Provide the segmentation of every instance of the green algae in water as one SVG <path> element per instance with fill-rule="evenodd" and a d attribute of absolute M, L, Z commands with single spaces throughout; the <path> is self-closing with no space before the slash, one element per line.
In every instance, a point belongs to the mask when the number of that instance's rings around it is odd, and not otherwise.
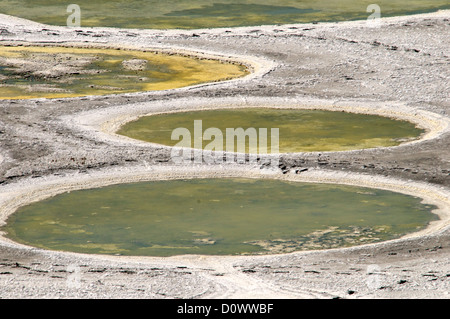
<path fill-rule="evenodd" d="M 159 52 L 98 48 L 51 47 L 0 46 L 0 99 L 57 98 L 128 93 L 136 92 L 173 89 L 197 84 L 227 80 L 244 76 L 249 74 L 245 66 L 212 59 L 198 59 L 194 57 L 184 56 L 174 54 L 170 55 Z"/>
<path fill-rule="evenodd" d="M 194 120 L 202 120 L 203 133 L 207 128 L 218 128 L 222 132 L 224 141 L 223 150 L 226 150 L 226 128 L 241 128 L 245 129 L 254 128 L 259 132 L 259 128 L 268 128 L 268 150 L 270 150 L 271 142 L 270 133 L 272 128 L 279 128 L 279 149 L 280 153 L 311 151 L 339 151 L 387 146 L 396 146 L 404 142 L 418 138 L 424 131 L 411 123 L 381 116 L 332 111 L 291 109 L 247 108 L 241 109 L 227 109 L 169 113 L 142 117 L 135 121 L 130 122 L 122 126 L 117 133 L 131 138 L 165 145 L 174 146 L 180 141 L 171 139 L 173 130 L 177 128 L 187 128 L 191 133 L 191 145 L 194 146 L 194 138 L 202 138 L 194 135 Z M 251 149 L 247 140 L 246 145 L 246 151 L 252 153 L 259 153 L 259 150 Z M 203 138 L 203 148 L 212 142 Z"/>
<path fill-rule="evenodd" d="M 272 180 L 226 178 L 158 181 L 114 185 L 96 189 L 72 191 L 21 208 L 8 219 L 8 223 L 2 229 L 13 240 L 41 248 L 85 253 L 153 256 L 170 256 L 184 254 L 228 255 L 282 253 L 304 250 L 344 247 L 388 240 L 422 229 L 438 217 L 430 212 L 436 207 L 423 204 L 419 198 L 388 191 L 341 185 L 300 183 Z"/>
<path fill-rule="evenodd" d="M 338 1 L 322 0 L 287 0 L 274 2 L 267 0 L 246 0 L 242 1 L 230 0 L 213 1 L 205 0 L 132 0 L 128 1 L 114 0 L 77 0 L 76 4 L 80 6 L 81 12 L 81 26 L 92 27 L 153 28 L 157 29 L 174 28 L 181 28 L 185 29 L 223 27 L 268 25 L 294 23 L 329 22 L 344 21 L 368 18 L 367 7 L 374 2 L 370 0 L 342 0 Z M 62 2 L 58 0 L 2 0 L 0 12 L 52 25 L 66 25 L 68 15 L 67 7 L 71 2 Z M 380 6 L 382 17 L 395 16 L 430 12 L 450 8 L 448 1 L 444 0 L 379 0 L 375 3 Z"/>

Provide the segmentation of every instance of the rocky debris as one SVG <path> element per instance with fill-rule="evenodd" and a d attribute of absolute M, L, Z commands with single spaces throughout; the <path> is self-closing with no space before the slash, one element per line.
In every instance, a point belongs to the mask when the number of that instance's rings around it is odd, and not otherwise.
<path fill-rule="evenodd" d="M 45 53 L 31 53 L 22 58 L 18 57 L 0 57 L 0 65 L 9 71 L 10 75 L 6 76 L 6 79 L 14 79 L 21 78 L 28 79 L 32 78 L 39 79 L 48 79 L 57 80 L 62 83 L 70 82 L 72 76 L 82 74 L 97 74 L 106 70 L 88 69 L 86 67 L 99 58 L 92 56 L 81 56 L 72 54 L 58 53 L 51 54 Z"/>
<path fill-rule="evenodd" d="M 144 70 L 147 66 L 148 62 L 147 60 L 139 59 L 129 59 L 131 60 L 126 60 L 122 61 L 122 66 L 126 69 L 134 71 L 140 71 Z"/>

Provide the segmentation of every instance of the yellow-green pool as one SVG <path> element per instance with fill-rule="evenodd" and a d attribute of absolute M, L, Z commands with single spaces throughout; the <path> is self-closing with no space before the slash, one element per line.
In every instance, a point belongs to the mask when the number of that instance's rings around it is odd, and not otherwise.
<path fill-rule="evenodd" d="M 222 134 L 222 150 L 227 150 L 227 128 L 248 130 L 253 127 L 258 134 L 256 148 L 250 145 L 248 136 L 245 142 L 246 151 L 255 154 L 260 153 L 259 140 L 267 137 L 267 152 L 271 153 L 272 133 L 271 128 L 279 128 L 279 134 L 278 141 L 280 153 L 323 151 L 340 151 L 390 146 L 396 146 L 407 141 L 411 141 L 420 137 L 425 131 L 411 122 L 375 115 L 322 110 L 292 109 L 264 108 L 251 108 L 221 109 L 157 114 L 143 117 L 125 124 L 118 130 L 118 134 L 144 141 L 171 146 L 187 143 L 184 138 L 171 135 L 176 128 L 186 128 L 190 134 L 190 145 L 183 147 L 194 147 L 195 140 L 199 140 L 203 150 L 211 143 L 215 143 L 217 137 L 205 134 L 209 128 L 217 128 Z M 195 133 L 195 121 L 201 120 L 201 127 L 200 134 Z M 229 151 L 237 151 L 239 140 L 235 137 L 234 150 Z M 267 134 L 260 133 L 260 128 L 267 129 Z"/>
<path fill-rule="evenodd" d="M 113 27 L 146 29 L 151 28 L 161 29 L 172 28 L 180 28 L 184 29 L 268 25 L 295 23 L 327 22 L 344 21 L 360 19 L 367 19 L 374 11 L 367 12 L 368 6 L 372 4 L 379 5 L 381 17 L 396 16 L 437 11 L 450 8 L 449 2 L 444 0 L 379 0 L 375 2 L 371 0 L 342 0 L 338 1 L 322 0 L 285 0 L 281 1 L 257 0 L 222 0 L 218 1 L 200 0 L 132 0 L 128 1 L 114 0 L 79 0 L 72 2 L 62 2 L 58 0 L 2 0 L 0 12 L 52 25 L 66 25 L 68 17 L 72 15 L 74 11 L 66 12 L 69 4 L 77 4 L 80 9 L 80 25 L 88 27 Z"/>
<path fill-rule="evenodd" d="M 436 207 L 422 203 L 420 198 L 383 190 L 349 186 L 292 182 L 270 179 L 220 178 L 154 181 L 115 185 L 94 189 L 73 191 L 22 207 L 7 220 L 7 225 L 1 228 L 10 238 L 18 242 L 46 249 L 97 254 L 148 256 L 169 256 L 186 254 L 229 255 L 282 253 L 305 250 L 345 247 L 390 240 L 422 229 L 438 217 L 431 211 Z"/>
<path fill-rule="evenodd" d="M 146 51 L 104 48 L 85 48 L 50 46 L 0 46 L 0 99 L 56 98 L 116 94 L 173 89 L 210 82 L 214 82 L 232 79 L 244 76 L 248 74 L 247 68 L 241 64 L 221 61 L 214 59 L 202 59 L 191 56 L 164 53 L 155 51 Z"/>

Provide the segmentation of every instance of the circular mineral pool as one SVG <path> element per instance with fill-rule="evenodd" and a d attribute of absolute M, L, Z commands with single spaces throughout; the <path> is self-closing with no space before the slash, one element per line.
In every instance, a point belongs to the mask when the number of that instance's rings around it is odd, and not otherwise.
<path fill-rule="evenodd" d="M 389 240 L 422 229 L 439 217 L 431 212 L 436 207 L 420 203 L 422 199 L 389 191 L 349 186 L 292 182 L 270 179 L 247 179 L 225 178 L 154 181 L 114 185 L 96 189 L 73 191 L 22 207 L 7 220 L 7 224 L 2 229 L 8 237 L 18 242 L 46 249 L 86 253 L 149 256 L 169 256 L 185 254 L 228 255 L 284 253 L 296 251 L 344 247 Z"/>
<path fill-rule="evenodd" d="M 245 76 L 248 72 L 245 66 L 212 59 L 201 59 L 173 54 L 132 50 L 60 47 L 52 46 L 48 47 L 0 46 L 0 99 L 54 98 L 73 97 L 91 95 L 101 95 L 172 89 L 204 83 L 220 81 Z"/>
<path fill-rule="evenodd" d="M 368 6 L 375 3 L 371 0 L 342 0 L 338 1 L 320 0 L 287 0 L 275 2 L 268 0 L 168 0 L 165 1 L 155 0 L 140 1 L 136 0 L 123 1 L 101 0 L 94 1 L 87 0 L 78 0 L 73 2 L 79 6 L 80 25 L 87 27 L 115 27 L 149 29 L 184 28 L 182 29 L 269 25 L 299 23 L 324 22 L 346 21 L 360 19 L 365 20 L 379 13 L 381 17 L 405 15 L 435 11 L 450 8 L 448 0 L 377 0 L 375 10 Z M 58 0 L 3 0 L 1 11 L 4 13 L 48 24 L 61 25 L 65 26 L 76 21 L 77 9 L 68 7 L 72 2 L 62 2 Z"/>
<path fill-rule="evenodd" d="M 277 153 L 272 151 L 272 141 L 276 141 L 279 153 L 322 151 L 340 151 L 390 146 L 396 146 L 404 142 L 419 138 L 425 131 L 412 123 L 381 116 L 332 111 L 292 109 L 258 108 L 243 108 L 241 109 L 223 109 L 170 113 L 145 116 L 125 124 L 118 130 L 118 134 L 149 142 L 171 146 L 194 147 L 219 151 L 239 151 L 239 145 L 245 144 L 245 151 L 256 154 Z M 227 136 L 227 129 L 231 129 L 236 133 L 240 127 L 244 133 L 249 133 L 241 143 L 237 137 L 238 133 L 231 138 Z M 252 144 L 250 138 L 252 128 L 256 134 L 256 138 L 251 137 L 256 142 Z M 209 129 L 214 129 L 221 134 L 212 135 L 208 134 Z M 267 147 L 263 148 L 259 143 L 263 140 L 267 141 Z M 272 129 L 278 129 L 278 137 L 272 133 Z M 181 128 L 183 135 L 175 134 Z M 218 147 L 211 147 L 211 143 Z"/>

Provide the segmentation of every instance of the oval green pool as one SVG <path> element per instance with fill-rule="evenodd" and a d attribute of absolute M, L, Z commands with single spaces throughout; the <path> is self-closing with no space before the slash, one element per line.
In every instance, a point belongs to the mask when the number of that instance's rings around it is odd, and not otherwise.
<path fill-rule="evenodd" d="M 208 128 L 218 128 L 223 136 L 223 148 L 217 151 L 227 150 L 227 144 L 226 132 L 227 128 L 238 129 L 255 128 L 258 134 L 257 138 L 267 137 L 267 152 L 262 152 L 258 145 L 252 147 L 247 139 L 245 143 L 246 151 L 255 154 L 271 153 L 271 128 L 279 128 L 279 153 L 323 151 L 340 151 L 378 147 L 395 146 L 419 138 L 425 131 L 416 127 L 413 123 L 375 115 L 361 114 L 344 112 L 317 110 L 258 108 L 243 108 L 241 109 L 223 109 L 168 113 L 145 116 L 125 124 L 117 131 L 118 134 L 144 141 L 171 146 L 179 146 L 179 140 L 184 143 L 184 147 L 197 147 L 194 140 L 200 140 L 203 149 L 218 137 L 212 137 L 208 140 L 204 134 Z M 190 133 L 190 145 L 183 139 L 172 139 L 172 132 L 178 128 L 187 128 Z M 197 134 L 193 124 L 195 120 L 202 120 L 201 134 Z M 259 134 L 261 128 L 267 128 L 267 134 Z M 234 151 L 237 151 L 238 140 L 236 139 Z"/>
<path fill-rule="evenodd" d="M 367 12 L 368 6 L 375 3 L 379 6 L 381 17 L 396 16 L 436 11 L 450 8 L 449 2 L 445 0 L 379 0 L 375 2 L 371 0 L 342 0 L 338 1 L 320 0 L 286 0 L 277 2 L 266 0 L 168 0 L 164 1 L 156 0 L 131 0 L 127 1 L 117 0 L 78 0 L 74 2 L 62 2 L 58 0 L 2 0 L 0 12 L 24 18 L 43 23 L 57 25 L 66 25 L 68 17 L 75 11 L 67 12 L 68 5 L 74 3 L 79 6 L 81 15 L 80 23 L 82 27 L 110 27 L 155 29 L 178 28 L 186 29 L 201 28 L 271 25 L 291 23 L 329 22 L 367 19 L 373 12 Z"/>
<path fill-rule="evenodd" d="M 156 181 L 114 185 L 96 189 L 73 191 L 22 207 L 7 220 L 7 224 L 1 230 L 6 232 L 8 237 L 18 242 L 46 249 L 85 253 L 148 256 L 169 256 L 186 254 L 227 255 L 282 253 L 305 250 L 344 247 L 388 240 L 422 229 L 438 216 L 432 213 L 434 206 L 422 204 L 419 198 L 388 191 L 349 186 L 292 182 L 270 179 L 223 178 Z"/>

